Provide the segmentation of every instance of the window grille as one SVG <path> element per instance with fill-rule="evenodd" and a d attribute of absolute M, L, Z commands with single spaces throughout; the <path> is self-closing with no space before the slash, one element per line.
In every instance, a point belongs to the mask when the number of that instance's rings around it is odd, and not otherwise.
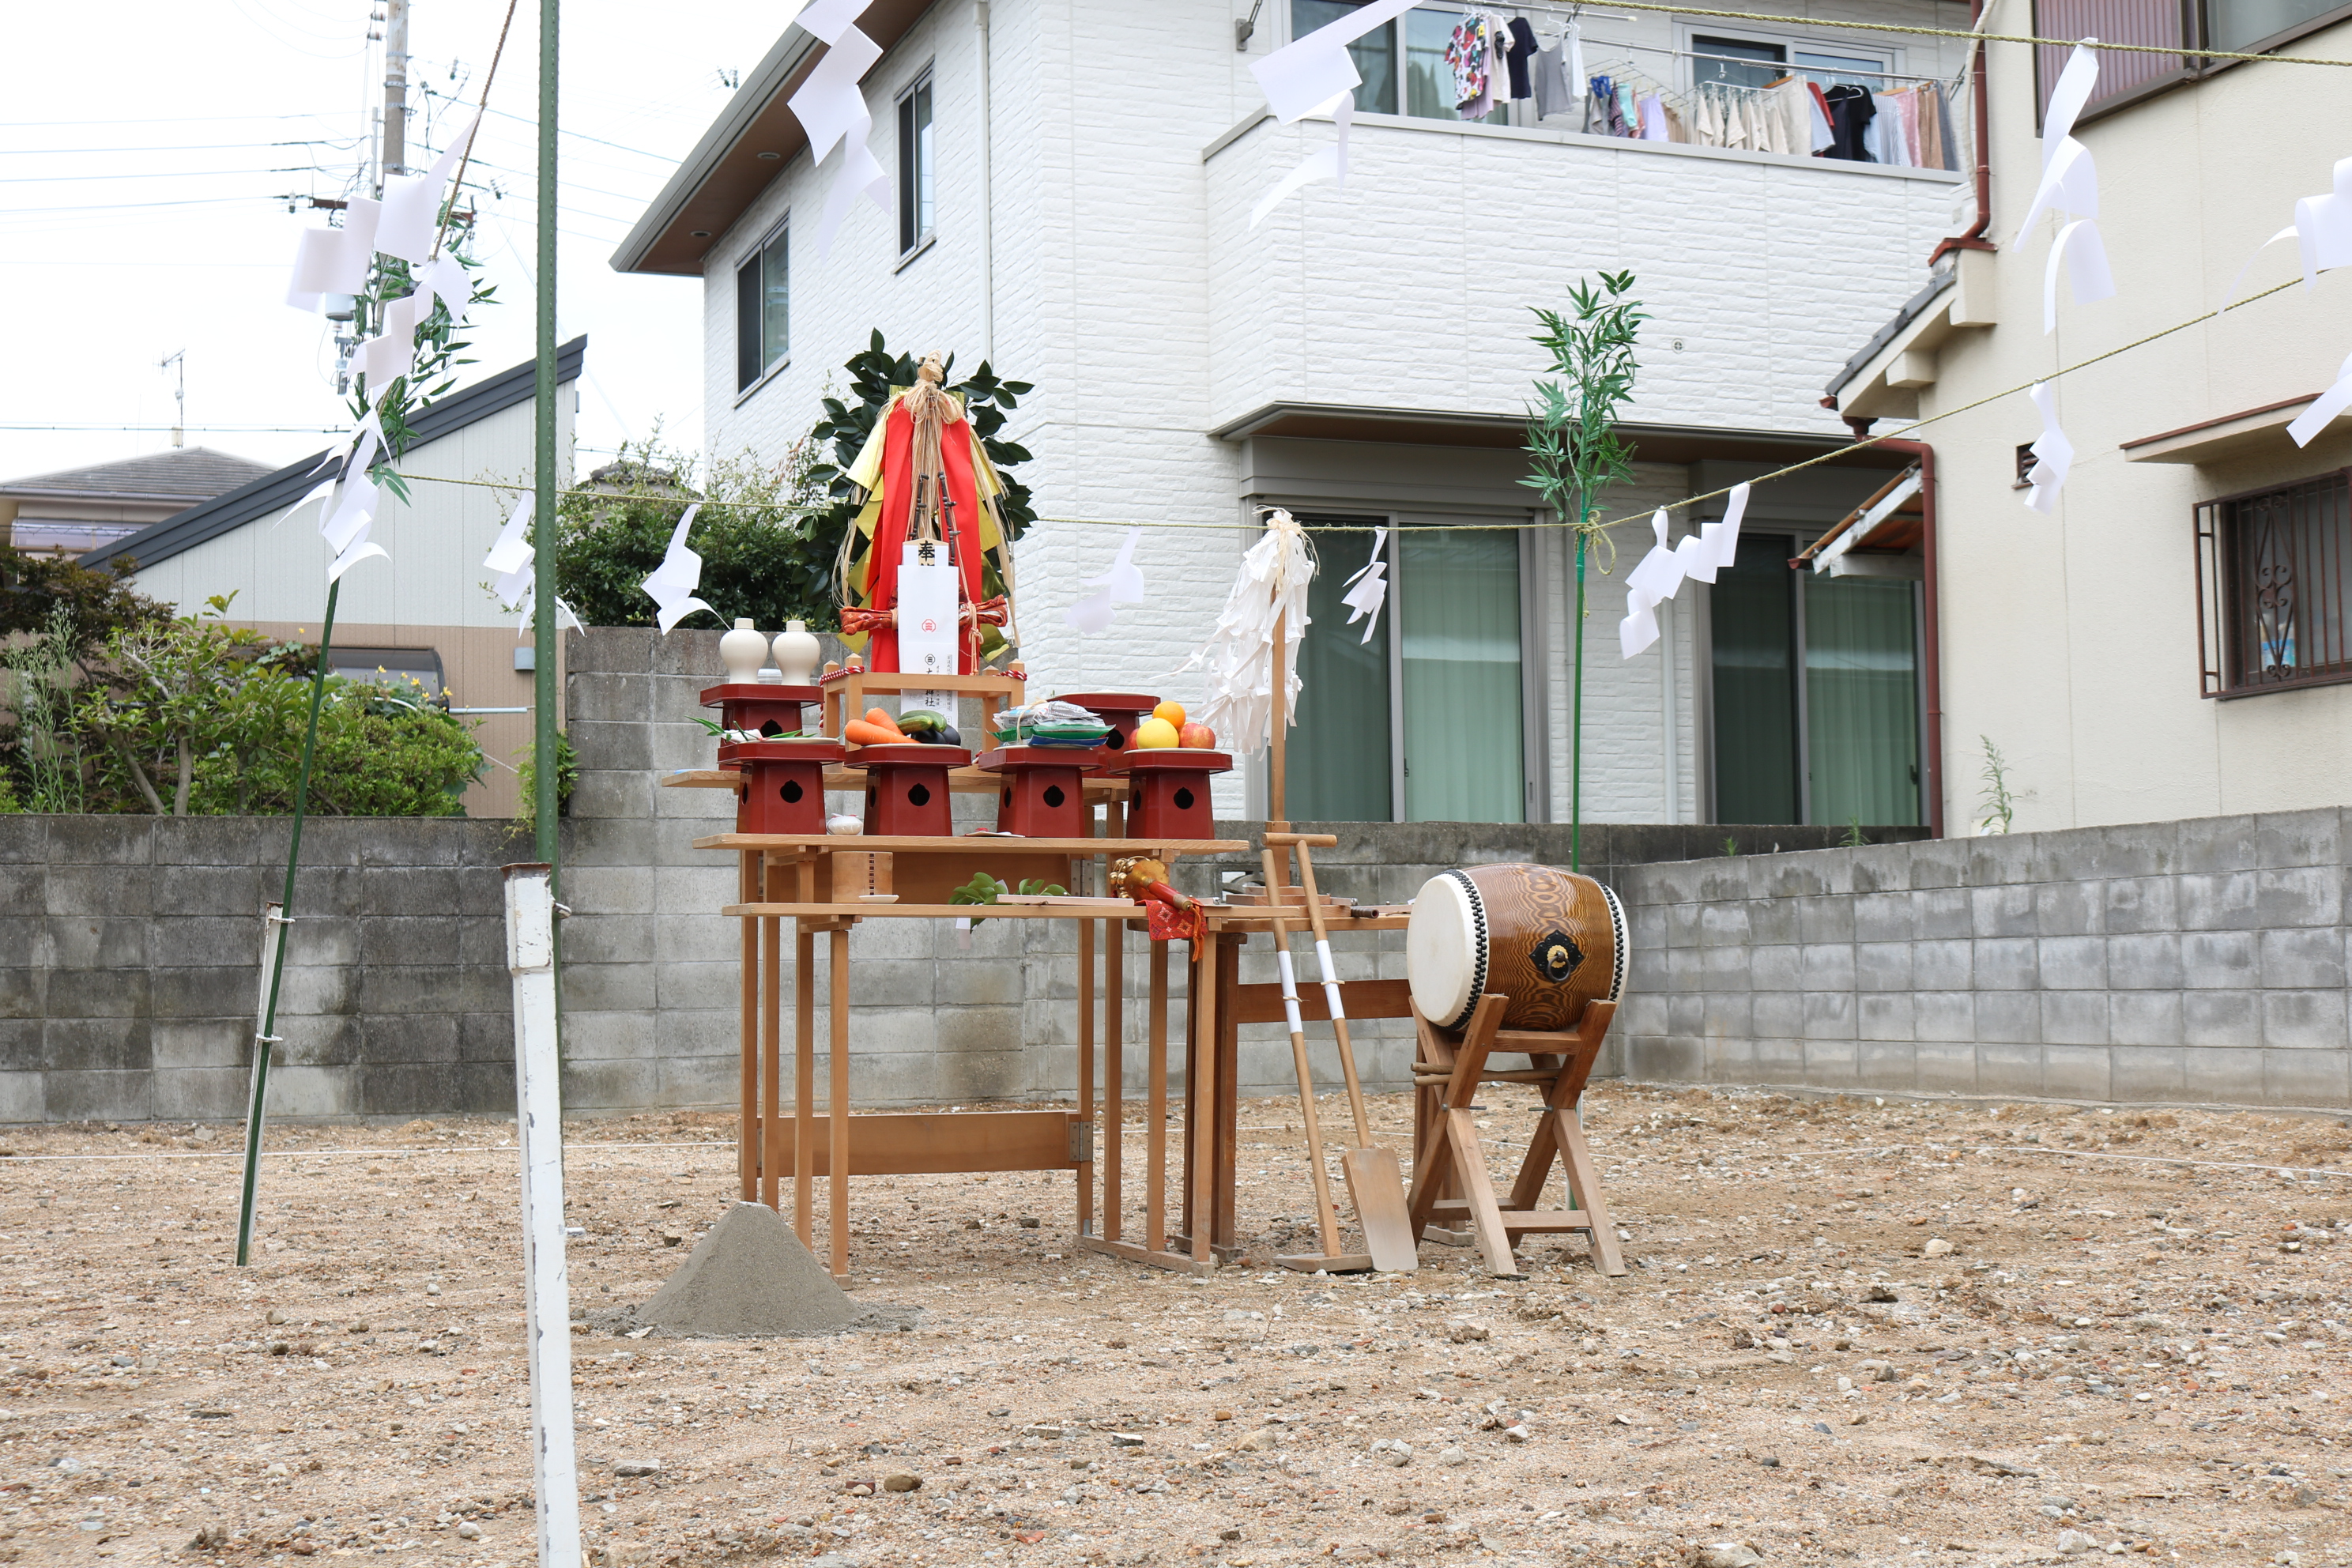
<path fill-rule="evenodd" d="M 2352 680 L 2352 613 L 2346 605 L 2352 584 L 2352 470 L 2342 470 L 2282 488 L 2211 500 L 2196 507 L 2201 690 L 2208 698 L 2231 698 L 2285 689 Z"/>

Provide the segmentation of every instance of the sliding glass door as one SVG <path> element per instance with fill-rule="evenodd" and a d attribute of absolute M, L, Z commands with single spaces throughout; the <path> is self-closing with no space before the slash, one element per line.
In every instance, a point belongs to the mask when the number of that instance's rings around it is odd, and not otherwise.
<path fill-rule="evenodd" d="M 1391 595 L 1368 642 L 1362 622 L 1348 626 L 1347 583 L 1369 560 L 1370 532 L 1318 532 L 1315 539 L 1323 565 L 1309 591 L 1310 624 L 1299 655 L 1303 689 L 1289 752 L 1288 809 L 1295 820 L 1523 821 L 1526 781 L 1521 647 L 1519 531 L 1398 525 L 1382 517 L 1300 514 L 1307 525 L 1392 526 L 1386 548 Z"/>
<path fill-rule="evenodd" d="M 1786 564 L 1801 542 L 1785 535 L 1744 534 L 1734 566 L 1720 573 L 1710 592 L 1717 821 L 1727 824 L 1914 825 L 1921 821 L 1917 589 L 1913 582 L 1793 571 Z"/>
<path fill-rule="evenodd" d="M 1408 528 L 1397 534 L 1404 730 L 1405 820 L 1514 822 L 1525 820 L 1518 534 L 1516 531 Z"/>
<path fill-rule="evenodd" d="M 1367 643 L 1364 625 L 1347 626 L 1346 579 L 1365 563 L 1371 532 L 1323 532 L 1313 535 L 1322 563 L 1309 588 L 1309 625 L 1301 645 L 1298 668 L 1302 684 L 1297 714 L 1287 753 L 1287 811 L 1300 821 L 1385 821 L 1393 819 L 1391 630 L 1393 616 L 1384 608 Z M 1386 526 L 1387 518 L 1310 514 L 1300 519 L 1310 525 Z"/>

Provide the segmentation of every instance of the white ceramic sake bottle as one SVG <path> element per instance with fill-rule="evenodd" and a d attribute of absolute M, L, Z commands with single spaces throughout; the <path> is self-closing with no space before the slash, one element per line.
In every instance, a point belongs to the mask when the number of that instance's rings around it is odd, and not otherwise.
<path fill-rule="evenodd" d="M 783 685 L 812 685 L 822 649 L 817 637 L 807 631 L 804 622 L 796 619 L 788 621 L 786 629 L 773 638 L 774 666 L 781 673 Z"/>
<path fill-rule="evenodd" d="M 755 683 L 769 651 L 768 639 L 755 629 L 751 619 L 740 618 L 735 621 L 734 628 L 722 636 L 719 647 L 729 683 Z"/>

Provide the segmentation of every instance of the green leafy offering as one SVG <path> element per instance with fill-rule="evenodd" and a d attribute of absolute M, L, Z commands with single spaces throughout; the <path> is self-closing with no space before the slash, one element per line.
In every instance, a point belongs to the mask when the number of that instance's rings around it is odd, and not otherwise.
<path fill-rule="evenodd" d="M 979 872 L 966 884 L 951 891 L 948 900 L 950 905 L 989 905 L 996 903 L 1003 896 L 1016 891 L 1012 886 L 985 872 Z M 1018 886 L 1017 894 L 1027 897 L 1067 896 L 1064 886 L 1034 879 L 1024 879 Z M 982 922 L 982 917 L 972 917 L 971 923 L 975 928 Z"/>

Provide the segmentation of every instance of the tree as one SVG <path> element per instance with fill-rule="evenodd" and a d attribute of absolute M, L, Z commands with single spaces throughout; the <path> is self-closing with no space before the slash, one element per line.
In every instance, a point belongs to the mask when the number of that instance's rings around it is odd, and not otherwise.
<path fill-rule="evenodd" d="M 54 629 L 54 612 L 61 606 L 67 614 L 66 633 L 70 651 L 78 657 L 94 650 L 116 629 L 168 621 L 172 606 L 138 594 L 129 581 L 137 565 L 129 556 L 116 556 L 103 572 L 86 567 L 71 557 L 31 554 L 0 543 L 0 641 L 15 634 L 44 635 Z"/>
<path fill-rule="evenodd" d="M 1601 274 L 1600 289 L 1580 282 L 1570 290 L 1573 319 L 1543 308 L 1534 310 L 1545 331 L 1532 340 L 1551 353 L 1550 373 L 1567 378 L 1568 385 L 1550 380 L 1536 381 L 1537 405 L 1530 409 L 1526 445 L 1536 471 L 1520 482 L 1536 489 L 1574 533 L 1576 589 L 1571 631 L 1575 649 L 1571 739 L 1571 863 L 1580 869 L 1580 767 L 1587 559 L 1593 536 L 1602 531 L 1593 519 L 1601 492 L 1630 475 L 1633 452 L 1613 434 L 1620 413 L 1632 395 L 1637 364 L 1633 354 L 1640 323 L 1649 318 L 1629 296 L 1635 276 L 1631 272 Z"/>
<path fill-rule="evenodd" d="M 679 518 L 689 504 L 707 503 L 696 518 L 690 544 L 704 560 L 698 595 L 711 605 L 722 627 L 741 617 L 774 630 L 794 618 L 828 630 L 836 618 L 830 580 L 831 546 L 817 540 L 808 507 L 820 495 L 807 484 L 806 442 L 780 463 L 764 464 L 749 454 L 698 465 L 692 456 L 664 448 L 657 435 L 639 446 L 625 446 L 619 461 L 598 471 L 595 493 L 568 492 L 558 500 L 557 595 L 589 626 L 654 625 L 656 607 L 641 585 L 663 559 Z M 699 611 L 688 624 L 702 624 Z"/>

